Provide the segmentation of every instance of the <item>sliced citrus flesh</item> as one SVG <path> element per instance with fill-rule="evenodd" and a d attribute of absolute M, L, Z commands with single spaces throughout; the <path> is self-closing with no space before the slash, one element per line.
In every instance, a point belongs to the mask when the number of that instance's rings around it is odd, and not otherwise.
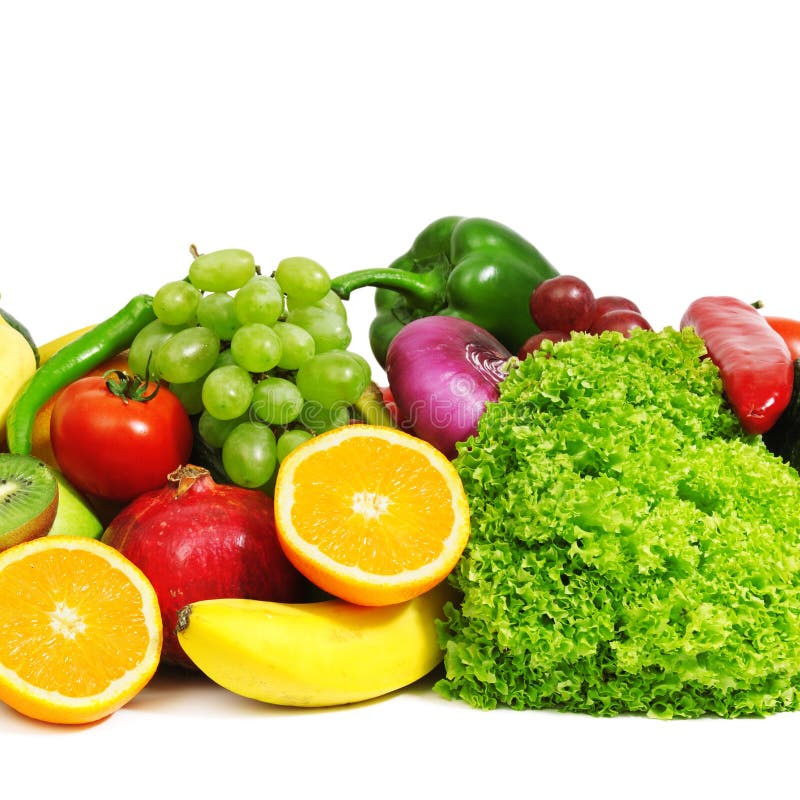
<path fill-rule="evenodd" d="M 162 624 L 156 593 L 145 575 L 117 550 L 97 540 L 80 537 L 42 537 L 0 552 L 0 699 L 24 715 L 47 722 L 80 724 L 103 719 L 124 705 L 146 685 L 158 667 L 162 640 Z"/>
<path fill-rule="evenodd" d="M 452 463 L 432 445 L 407 433 L 391 428 L 358 424 L 344 426 L 312 438 L 289 453 L 280 465 L 274 491 L 276 524 L 280 544 L 295 567 L 322 590 L 348 601 L 367 606 L 387 605 L 411 599 L 438 584 L 452 571 L 467 543 L 470 529 L 468 503 L 463 485 Z"/>

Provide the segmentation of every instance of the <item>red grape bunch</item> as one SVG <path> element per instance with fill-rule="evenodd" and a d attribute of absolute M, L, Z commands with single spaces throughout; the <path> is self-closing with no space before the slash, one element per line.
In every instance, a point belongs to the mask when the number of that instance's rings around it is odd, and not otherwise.
<path fill-rule="evenodd" d="M 651 329 L 650 325 L 634 302 L 625 297 L 616 295 L 595 296 L 587 283 L 578 277 L 570 275 L 559 275 L 541 282 L 532 292 L 529 302 L 531 317 L 540 330 L 523 344 L 517 354 L 521 359 L 540 347 L 542 341 L 549 340 L 556 342 L 569 339 L 571 332 L 576 331 L 597 334 L 607 330 L 615 330 L 627 337 L 634 328 Z"/>

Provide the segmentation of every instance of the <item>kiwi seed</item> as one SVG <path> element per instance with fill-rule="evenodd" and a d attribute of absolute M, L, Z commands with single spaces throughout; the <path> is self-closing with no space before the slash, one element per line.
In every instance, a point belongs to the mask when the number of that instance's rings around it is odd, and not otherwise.
<path fill-rule="evenodd" d="M 24 541 L 46 535 L 52 526 L 55 518 L 58 504 L 58 485 L 54 474 L 45 463 L 31 456 L 6 453 L 0 453 L 0 551 Z"/>

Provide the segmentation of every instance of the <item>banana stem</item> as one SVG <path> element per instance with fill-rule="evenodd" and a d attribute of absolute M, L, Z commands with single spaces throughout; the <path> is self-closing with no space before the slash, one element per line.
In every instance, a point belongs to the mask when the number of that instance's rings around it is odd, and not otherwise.
<path fill-rule="evenodd" d="M 396 428 L 397 426 L 391 414 L 384 403 L 383 396 L 381 391 L 377 384 L 373 381 L 368 386 L 359 398 L 354 405 L 360 416 L 365 423 L 385 427 L 391 427 Z"/>

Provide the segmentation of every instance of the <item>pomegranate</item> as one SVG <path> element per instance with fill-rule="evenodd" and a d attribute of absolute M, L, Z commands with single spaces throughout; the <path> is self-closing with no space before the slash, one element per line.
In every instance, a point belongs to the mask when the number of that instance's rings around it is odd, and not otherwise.
<path fill-rule="evenodd" d="M 204 599 L 230 597 L 289 602 L 304 602 L 309 598 L 311 587 L 285 556 L 276 536 L 272 498 L 260 491 L 215 482 L 206 469 L 188 464 L 169 474 L 167 486 L 138 496 L 112 519 L 101 540 L 120 551 L 143 571 L 154 586 L 159 600 L 164 628 L 162 663 L 194 669 L 194 665 L 180 647 L 175 632 L 178 611 L 187 604 Z"/>

